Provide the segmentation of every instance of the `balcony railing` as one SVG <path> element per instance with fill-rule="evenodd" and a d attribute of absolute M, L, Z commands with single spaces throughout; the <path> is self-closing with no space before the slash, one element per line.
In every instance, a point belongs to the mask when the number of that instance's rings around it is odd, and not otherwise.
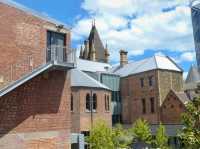
<path fill-rule="evenodd" d="M 71 49 L 67 47 L 63 46 L 51 45 L 51 46 L 47 48 L 47 62 L 51 61 L 57 64 L 76 64 L 76 51 L 75 49 Z"/>
<path fill-rule="evenodd" d="M 1 89 L 13 82 L 32 72 L 36 69 L 42 65 L 45 65 L 45 63 L 37 64 L 33 63 L 36 61 L 35 57 L 32 56 L 34 55 L 29 55 L 23 59 L 21 59 L 7 67 L 8 68 L 3 68 L 3 70 L 0 70 L 0 89 Z M 73 50 L 66 47 L 55 46 L 51 46 L 51 48 L 52 49 L 47 49 L 47 56 L 46 54 L 47 59 L 46 63 L 48 63 L 50 62 L 56 65 L 59 65 L 69 67 L 75 67 L 76 63 L 76 50 Z M 50 50 L 50 52 L 48 51 Z"/>

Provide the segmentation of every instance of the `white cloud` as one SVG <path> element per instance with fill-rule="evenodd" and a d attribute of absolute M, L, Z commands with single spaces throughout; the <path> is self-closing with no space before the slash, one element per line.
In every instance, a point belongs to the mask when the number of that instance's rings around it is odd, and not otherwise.
<path fill-rule="evenodd" d="M 107 42 L 109 46 L 112 60 L 119 60 L 119 56 L 118 51 L 123 48 L 128 51 L 130 55 L 139 55 L 143 54 L 146 50 L 150 49 L 161 52 L 164 50 L 169 50 L 179 52 L 184 52 L 183 58 L 179 61 L 190 61 L 194 58 L 190 55 L 185 54 L 186 52 L 191 53 L 194 49 L 190 11 L 190 9 L 187 5 L 189 0 L 151 0 L 153 1 L 145 0 L 84 0 L 82 7 L 85 10 L 89 12 L 89 17 L 80 19 L 77 22 L 74 26 L 73 33 L 73 40 L 79 40 L 87 37 L 89 33 L 91 26 L 92 19 L 95 18 L 97 27 L 101 37 L 104 43 Z M 164 12 L 163 13 L 162 9 L 169 10 Z M 135 16 L 137 17 L 130 17 Z"/>

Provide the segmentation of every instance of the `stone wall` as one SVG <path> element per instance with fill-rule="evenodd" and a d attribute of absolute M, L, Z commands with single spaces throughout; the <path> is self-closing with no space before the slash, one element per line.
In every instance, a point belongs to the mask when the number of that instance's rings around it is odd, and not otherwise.
<path fill-rule="evenodd" d="M 172 89 L 176 91 L 180 91 L 182 89 L 183 83 L 182 73 L 166 70 L 153 70 L 151 71 L 144 72 L 137 74 L 128 76 L 128 77 L 121 78 L 121 85 L 122 107 L 122 118 L 124 123 L 127 124 L 131 124 L 135 122 L 138 118 L 142 118 L 145 119 L 152 124 L 156 124 L 160 122 L 160 107 L 166 96 L 169 92 Z M 152 114 L 151 109 L 151 105 L 150 98 L 154 97 L 154 106 L 155 110 Z M 146 103 L 145 102 L 146 108 L 146 113 L 143 113 L 143 108 L 142 99 L 145 99 Z M 149 79 L 150 75 L 153 79 L 152 81 L 153 83 L 152 87 L 149 84 Z M 144 80 L 144 87 L 141 87 L 141 83 L 140 79 L 143 78 Z"/>
<path fill-rule="evenodd" d="M 175 91 L 181 91 L 181 90 L 183 87 L 183 76 L 181 72 L 177 72 L 165 70 L 158 70 L 157 72 L 158 78 L 157 78 L 159 83 L 158 88 L 159 86 L 160 103 L 158 104 L 162 105 L 162 103 L 171 89 L 173 89 Z"/>

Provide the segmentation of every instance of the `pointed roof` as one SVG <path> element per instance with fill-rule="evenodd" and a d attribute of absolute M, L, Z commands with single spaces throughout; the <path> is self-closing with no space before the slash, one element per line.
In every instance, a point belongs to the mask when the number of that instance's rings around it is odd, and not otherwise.
<path fill-rule="evenodd" d="M 103 89 L 110 90 L 108 87 L 97 81 L 91 77 L 87 75 L 87 74 L 83 72 L 78 69 L 72 69 L 70 70 L 71 78 L 71 86 L 74 87 L 82 87 L 95 88 L 99 88 Z"/>
<path fill-rule="evenodd" d="M 183 70 L 171 59 L 167 56 L 161 56 L 155 55 L 155 56 L 138 61 L 135 61 L 131 63 L 127 64 L 123 67 L 117 67 L 114 69 L 112 69 L 113 73 L 115 73 L 121 76 L 121 77 L 125 77 L 126 76 L 135 74 L 147 71 L 158 69 L 166 70 L 170 70 L 179 72 L 183 72 Z"/>
<path fill-rule="evenodd" d="M 192 65 L 190 69 L 185 82 L 186 84 L 191 83 L 195 83 L 200 82 L 200 73 L 197 67 L 193 65 Z"/>
<path fill-rule="evenodd" d="M 97 61 L 99 61 L 104 62 L 105 60 L 104 47 L 99 35 L 99 34 L 95 25 L 94 23 L 93 25 L 88 38 L 89 42 L 89 48 L 90 46 L 89 50 L 90 48 L 89 54 L 91 51 L 92 47 L 92 43 L 94 43 L 94 46 L 96 50 L 96 57 Z"/>

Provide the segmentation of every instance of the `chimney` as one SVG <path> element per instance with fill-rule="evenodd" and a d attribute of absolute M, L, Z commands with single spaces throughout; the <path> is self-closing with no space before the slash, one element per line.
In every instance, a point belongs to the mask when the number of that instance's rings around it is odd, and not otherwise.
<path fill-rule="evenodd" d="M 128 52 L 124 50 L 120 50 L 120 66 L 122 67 L 127 64 L 128 64 L 128 60 L 127 56 Z"/>
<path fill-rule="evenodd" d="M 104 49 L 105 59 L 105 63 L 109 63 L 109 56 L 110 56 L 107 44 L 106 43 L 106 48 Z"/>

